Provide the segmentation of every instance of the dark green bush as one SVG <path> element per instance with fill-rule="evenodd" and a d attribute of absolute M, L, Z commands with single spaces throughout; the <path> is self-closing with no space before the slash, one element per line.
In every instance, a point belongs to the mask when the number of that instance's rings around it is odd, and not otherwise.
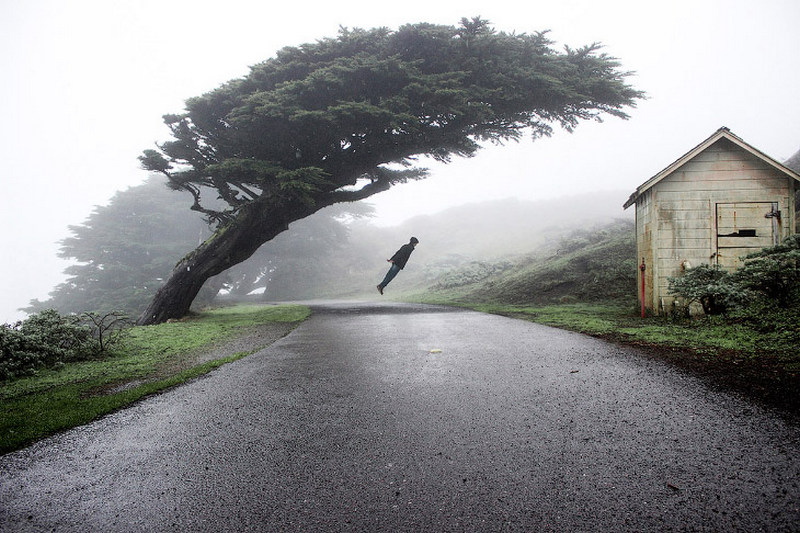
<path fill-rule="evenodd" d="M 702 264 L 696 267 L 687 269 L 682 276 L 669 278 L 669 292 L 686 300 L 687 305 L 693 302 L 700 303 L 706 315 L 717 315 L 726 313 L 742 296 L 732 281 L 730 274 L 715 265 Z"/>
<path fill-rule="evenodd" d="M 780 359 L 796 360 L 800 355 L 800 277 L 800 235 L 793 235 L 778 245 L 747 256 L 743 264 L 737 271 L 729 273 L 706 264 L 686 271 L 683 276 L 670 279 L 670 291 L 689 300 L 700 301 L 707 315 L 726 312 L 726 321 L 745 325 L 763 335 L 767 344 L 773 347 L 774 355 Z"/>
<path fill-rule="evenodd" d="M 57 311 L 50 309 L 31 316 L 22 323 L 20 330 L 26 337 L 34 339 L 51 350 L 63 362 L 68 362 L 85 358 L 85 354 L 95 349 L 90 328 L 81 324 L 81 318 L 75 315 L 61 316 Z"/>
<path fill-rule="evenodd" d="M 798 315 L 796 311 L 800 306 L 800 234 L 795 234 L 773 247 L 748 255 L 739 269 L 730 274 L 716 266 L 702 265 L 689 269 L 681 276 L 669 279 L 669 293 L 685 298 L 689 302 L 698 301 L 707 315 L 721 314 L 735 310 L 738 317 L 750 317 L 755 320 L 767 313 L 779 322 L 790 320 L 776 317 L 785 315 L 789 317 Z"/>
<path fill-rule="evenodd" d="M 779 244 L 775 246 L 747 256 L 743 265 L 732 276 L 733 282 L 743 291 L 748 291 L 757 297 L 768 302 L 782 309 L 800 307 L 800 233 L 789 237 Z"/>
<path fill-rule="evenodd" d="M 28 339 L 17 329 L 13 326 L 5 324 L 0 328 L 0 379 L 5 380 L 10 378 L 29 374 L 36 368 L 43 366 L 46 355 L 44 347 L 35 345 L 33 339 Z"/>
<path fill-rule="evenodd" d="M 38 368 L 58 366 L 65 363 L 92 358 L 100 351 L 90 328 L 81 324 L 78 316 L 61 316 L 54 310 L 46 310 L 31 316 L 24 321 L 13 325 L 5 324 L 0 328 L 0 379 L 5 380 L 34 373 Z"/>

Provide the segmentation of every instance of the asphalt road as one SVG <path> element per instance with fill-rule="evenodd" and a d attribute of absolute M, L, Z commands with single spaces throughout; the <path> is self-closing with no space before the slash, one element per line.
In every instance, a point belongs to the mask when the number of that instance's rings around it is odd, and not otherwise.
<path fill-rule="evenodd" d="M 465 311 L 401 304 L 333 304 L 316 308 L 312 317 L 288 336 L 260 352 L 111 416 L 0 458 L 0 531 L 556 531 L 560 532 L 603 531 L 800 531 L 800 429 L 774 413 L 723 392 L 710 390 L 700 381 L 630 350 L 587 337 L 526 322 Z"/>

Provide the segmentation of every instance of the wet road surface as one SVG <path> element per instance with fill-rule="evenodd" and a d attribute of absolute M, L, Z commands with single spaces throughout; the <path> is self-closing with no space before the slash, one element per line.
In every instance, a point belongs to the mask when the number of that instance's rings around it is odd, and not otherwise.
<path fill-rule="evenodd" d="M 777 415 L 725 393 L 709 390 L 697 379 L 603 341 L 526 322 L 465 311 L 416 305 L 340 303 L 314 307 L 314 315 L 288 336 L 256 354 L 223 367 L 206 376 L 85 426 L 0 458 L 0 530 L 5 531 L 681 531 L 800 531 L 800 430 Z"/>

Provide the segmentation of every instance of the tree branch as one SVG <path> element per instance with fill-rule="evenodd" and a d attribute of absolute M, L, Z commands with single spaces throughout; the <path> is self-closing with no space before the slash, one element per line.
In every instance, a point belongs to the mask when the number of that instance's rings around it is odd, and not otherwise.
<path fill-rule="evenodd" d="M 365 199 L 375 194 L 388 190 L 392 186 L 391 182 L 380 180 L 382 181 L 374 181 L 357 190 L 338 190 L 326 194 L 323 199 L 317 201 L 318 205 L 326 206 L 341 202 L 353 202 Z"/>

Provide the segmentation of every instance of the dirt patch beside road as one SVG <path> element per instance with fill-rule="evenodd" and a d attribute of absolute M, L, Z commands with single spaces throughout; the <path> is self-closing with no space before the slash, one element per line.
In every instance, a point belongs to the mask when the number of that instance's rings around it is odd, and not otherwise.
<path fill-rule="evenodd" d="M 224 358 L 239 353 L 252 353 L 272 344 L 289 333 L 299 324 L 296 323 L 270 322 L 249 328 L 237 337 L 216 343 L 194 353 L 188 354 L 185 359 L 185 365 L 181 370 L 206 362 Z"/>
<path fill-rule="evenodd" d="M 787 371 L 777 359 L 766 354 L 756 357 L 749 357 L 733 350 L 694 350 L 687 348 L 675 348 L 629 340 L 614 334 L 593 336 L 622 345 L 635 347 L 648 357 L 666 362 L 700 377 L 711 386 L 737 393 L 768 407 L 777 408 L 795 421 L 800 422 L 800 373 Z"/>
<path fill-rule="evenodd" d="M 289 333 L 299 324 L 292 322 L 269 322 L 243 330 L 242 334 L 212 344 L 201 349 L 183 354 L 163 365 L 145 379 L 131 381 L 104 388 L 98 392 L 102 394 L 114 394 L 140 385 L 144 383 L 159 381 L 175 375 L 183 371 L 208 362 L 226 358 L 238 354 L 250 354 L 265 348 Z"/>

